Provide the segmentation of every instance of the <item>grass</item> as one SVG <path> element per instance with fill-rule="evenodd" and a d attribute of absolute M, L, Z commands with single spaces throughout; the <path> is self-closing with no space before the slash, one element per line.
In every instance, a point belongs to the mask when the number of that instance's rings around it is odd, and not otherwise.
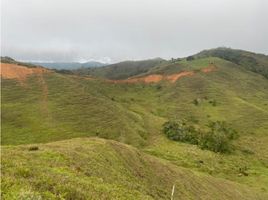
<path fill-rule="evenodd" d="M 90 75 L 96 77 L 100 77 L 110 79 L 116 79 L 114 80 L 121 79 L 125 79 L 148 71 L 155 66 L 156 66 L 162 63 L 166 62 L 166 61 L 160 58 L 154 58 L 156 59 L 152 59 L 137 61 L 126 61 L 109 65 L 105 66 L 106 67 L 85 68 L 75 70 L 71 71 L 76 74 L 85 75 Z"/>
<path fill-rule="evenodd" d="M 29 151 L 29 146 L 5 147 L 1 150 L 3 151 L 2 165 L 4 169 L 2 183 L 2 199 L 96 199 L 168 199 L 171 193 L 171 189 L 174 183 L 176 187 L 174 198 L 193 199 L 199 198 L 204 199 L 266 199 L 265 194 L 236 183 L 216 178 L 199 173 L 194 173 L 183 168 L 178 168 L 167 162 L 147 155 L 141 152 L 136 148 L 113 141 L 94 138 L 89 139 L 75 139 L 39 145 L 38 151 Z"/>
<path fill-rule="evenodd" d="M 232 62 L 238 64 L 245 69 L 262 75 L 267 78 L 268 78 L 268 60 L 266 55 L 262 54 L 258 54 L 246 51 L 233 49 L 229 48 L 225 48 L 221 47 L 223 48 L 209 49 L 211 50 L 205 50 L 201 52 L 194 56 L 196 58 L 202 58 L 210 56 L 212 56 L 224 59 Z"/>
<path fill-rule="evenodd" d="M 48 91 L 46 95 L 44 85 L 37 76 L 29 77 L 23 86 L 14 80 L 2 79 L 2 141 L 3 157 L 2 161 L 3 193 L 5 199 L 17 199 L 21 196 L 25 197 L 58 199 L 61 197 L 67 199 L 83 199 L 86 195 L 95 198 L 102 194 L 102 199 L 168 199 L 173 184 L 178 185 L 179 192 L 177 198 L 196 199 L 197 195 L 205 199 L 258 199 L 256 193 L 268 193 L 268 149 L 267 145 L 268 115 L 268 84 L 267 79 L 240 66 L 218 58 L 210 57 L 190 61 L 182 60 L 175 63 L 166 62 L 151 69 L 148 73 L 170 74 L 185 70 L 196 70 L 192 77 L 183 77 L 173 84 L 164 81 L 153 84 L 115 84 L 101 80 L 94 80 L 76 76 L 53 73 L 43 75 Z M 180 143 L 169 141 L 161 132 L 162 123 L 170 119 L 185 119 L 203 130 L 209 121 L 224 120 L 239 132 L 240 138 L 233 142 L 237 150 L 231 155 L 222 155 L 200 149 L 194 145 Z M 218 70 L 205 74 L 199 70 L 205 67 L 212 61 Z M 96 137 L 111 139 L 134 146 L 135 148 L 109 140 L 89 138 Z M 200 103 L 196 106 L 193 101 L 200 98 Z M 29 151 L 30 147 L 38 147 L 37 150 Z M 217 101 L 216 106 L 211 105 L 210 101 Z M 241 176 L 241 169 L 246 171 Z M 81 139 L 65 140 L 81 137 Z"/>

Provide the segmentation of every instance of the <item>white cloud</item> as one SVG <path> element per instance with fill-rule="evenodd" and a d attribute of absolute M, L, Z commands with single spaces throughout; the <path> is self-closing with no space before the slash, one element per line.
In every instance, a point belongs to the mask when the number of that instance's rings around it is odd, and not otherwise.
<path fill-rule="evenodd" d="M 41 60 L 72 61 L 109 58 L 113 62 L 128 59 L 140 59 L 156 57 L 162 57 L 167 58 L 185 56 L 207 48 L 222 46 L 230 46 L 234 48 L 240 48 L 268 54 L 268 30 L 266 21 L 268 17 L 266 0 L 156 0 L 29 0 L 2 0 L 2 54 L 11 56 L 17 59 L 30 60 Z"/>

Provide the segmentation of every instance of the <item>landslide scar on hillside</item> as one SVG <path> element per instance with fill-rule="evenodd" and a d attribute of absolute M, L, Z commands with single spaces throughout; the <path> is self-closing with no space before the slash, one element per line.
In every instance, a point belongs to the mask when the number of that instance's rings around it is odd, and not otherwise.
<path fill-rule="evenodd" d="M 21 83 L 23 83 L 29 75 L 37 74 L 38 75 L 49 72 L 47 69 L 40 67 L 31 68 L 14 64 L 2 63 L 1 64 L 1 69 L 0 67 L 1 76 L 2 78 L 9 79 L 15 79 L 17 80 Z"/>
<path fill-rule="evenodd" d="M 137 83 L 141 82 L 146 83 L 155 83 L 159 82 L 163 80 L 166 80 L 172 83 L 174 83 L 179 79 L 183 77 L 189 76 L 193 76 L 196 72 L 197 73 L 199 72 L 191 71 L 184 71 L 179 73 L 168 75 L 164 75 L 154 74 L 142 77 L 133 78 L 129 78 L 124 80 L 108 80 L 109 82 L 116 83 Z M 200 71 L 204 73 L 209 73 L 216 70 L 216 67 L 213 65 L 209 65 L 208 67 L 204 68 L 203 67 Z"/>
<path fill-rule="evenodd" d="M 1 63 L 1 67 L 0 69 L 1 73 L 1 77 L 5 78 L 6 79 L 14 79 L 18 81 L 23 86 L 24 86 L 24 82 L 28 76 L 33 75 L 37 75 L 38 79 L 39 82 L 42 89 L 41 107 L 42 113 L 44 113 L 45 116 L 49 116 L 49 112 L 47 103 L 48 99 L 48 88 L 45 80 L 43 76 L 44 73 L 50 72 L 50 71 L 44 68 L 40 67 L 31 68 L 14 64 Z"/>

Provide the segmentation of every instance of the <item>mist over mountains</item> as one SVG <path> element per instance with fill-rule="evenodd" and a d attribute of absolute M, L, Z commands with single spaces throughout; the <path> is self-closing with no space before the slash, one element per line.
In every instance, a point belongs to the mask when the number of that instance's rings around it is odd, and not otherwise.
<path fill-rule="evenodd" d="M 84 68 L 99 67 L 107 65 L 106 63 L 103 63 L 95 61 L 91 61 L 87 62 L 54 62 L 29 62 L 36 65 L 38 65 L 49 68 L 50 69 L 57 69 L 59 70 L 64 69 L 71 70 L 73 69 Z"/>

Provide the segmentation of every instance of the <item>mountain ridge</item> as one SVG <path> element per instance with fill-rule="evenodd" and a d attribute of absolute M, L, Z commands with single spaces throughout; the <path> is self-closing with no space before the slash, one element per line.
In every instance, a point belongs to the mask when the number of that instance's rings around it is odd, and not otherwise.
<path fill-rule="evenodd" d="M 2 176 L 4 181 L 3 194 L 8 199 L 17 199 L 22 195 L 54 199 L 60 196 L 76 199 L 85 199 L 85 195 L 92 195 L 92 198 L 102 194 L 107 197 L 112 194 L 119 199 L 126 199 L 123 194 L 128 193 L 130 199 L 137 194 L 142 199 L 168 199 L 175 180 L 176 184 L 175 196 L 195 199 L 200 194 L 205 199 L 217 199 L 219 192 L 224 191 L 225 199 L 265 199 L 268 191 L 268 150 L 267 146 L 268 114 L 268 81 L 262 74 L 251 71 L 245 66 L 217 57 L 200 57 L 176 59 L 152 65 L 144 73 L 127 74 L 126 78 L 113 80 L 101 77 L 59 73 L 55 70 L 48 73 L 30 73 L 22 80 L 1 75 L 2 125 L 1 143 L 5 156 L 3 160 Z M 232 142 L 233 150 L 229 153 L 216 153 L 186 142 L 169 140 L 162 131 L 162 125 L 168 121 L 181 121 L 191 125 L 202 132 L 207 131 L 209 122 L 222 121 L 228 123 L 230 127 L 238 132 L 239 138 Z M 30 71 L 32 68 L 9 62 L 9 68 L 19 75 L 18 66 Z M 145 82 L 146 78 L 154 76 L 160 77 L 159 81 Z M 184 74 L 172 82 L 167 78 Z M 147 160 L 153 158 L 153 164 Z M 126 80 L 137 80 L 131 83 Z M 57 186 L 60 181 L 62 187 Z"/>

